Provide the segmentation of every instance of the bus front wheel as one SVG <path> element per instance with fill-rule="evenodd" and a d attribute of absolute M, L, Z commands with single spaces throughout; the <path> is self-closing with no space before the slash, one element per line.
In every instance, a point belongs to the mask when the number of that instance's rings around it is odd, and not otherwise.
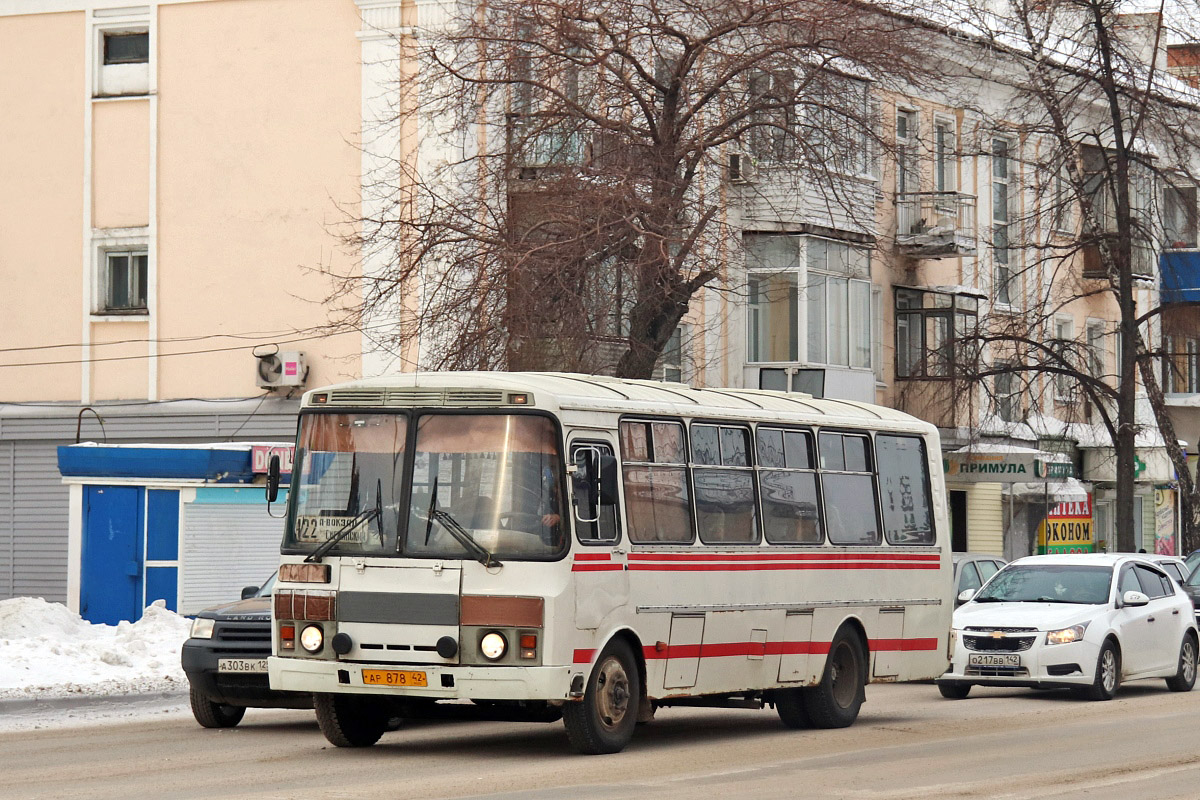
<path fill-rule="evenodd" d="M 388 716 L 377 707 L 372 707 L 368 699 L 344 695 L 318 693 L 314 695 L 314 706 L 319 727 L 329 742 L 338 747 L 366 747 L 375 744 L 388 727 Z"/>
<path fill-rule="evenodd" d="M 866 671 L 866 659 L 859 637 L 852 631 L 844 628 L 838 632 L 831 644 L 822 678 L 817 685 L 804 690 L 805 709 L 814 728 L 836 728 L 847 727 L 854 722 L 865 699 L 864 690 Z"/>
<path fill-rule="evenodd" d="M 584 754 L 605 754 L 620 752 L 630 741 L 637 719 L 641 696 L 640 676 L 633 653 L 628 643 L 621 639 L 615 639 L 608 644 L 598 658 L 588 680 L 582 701 L 567 703 L 563 708 L 563 719 L 570 742 L 577 751 Z"/>

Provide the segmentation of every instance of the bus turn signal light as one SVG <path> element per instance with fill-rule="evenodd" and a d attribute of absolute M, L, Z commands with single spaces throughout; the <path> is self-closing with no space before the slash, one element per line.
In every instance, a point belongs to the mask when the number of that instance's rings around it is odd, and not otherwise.
<path fill-rule="evenodd" d="M 536 634 L 525 633 L 519 636 L 520 657 L 523 659 L 536 659 L 537 638 Z"/>
<path fill-rule="evenodd" d="M 280 627 L 280 635 L 281 649 L 286 650 L 295 650 L 295 627 L 292 625 L 284 625 Z"/>

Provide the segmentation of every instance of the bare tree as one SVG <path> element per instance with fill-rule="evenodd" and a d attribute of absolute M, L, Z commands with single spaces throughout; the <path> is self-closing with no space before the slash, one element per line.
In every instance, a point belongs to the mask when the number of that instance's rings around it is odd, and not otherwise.
<path fill-rule="evenodd" d="M 753 169 L 770 169 L 821 190 L 829 204 L 851 204 L 838 190 L 849 162 L 873 151 L 877 127 L 870 88 L 924 75 L 919 32 L 909 21 L 845 0 L 497 0 L 484 4 L 444 4 L 443 16 L 400 44 L 401 61 L 390 120 L 400 150 L 379 160 L 372 187 L 381 214 L 362 219 L 356 245 L 376 264 L 364 277 L 345 275 L 339 294 L 343 326 L 377 328 L 380 318 L 400 321 L 386 345 L 405 348 L 420 340 L 420 363 L 427 368 L 556 368 L 648 378 L 673 333 L 702 289 L 739 292 L 740 228 L 731 222 L 730 183 Z"/>
<path fill-rule="evenodd" d="M 1058 415 L 1072 422 L 1100 421 L 1116 450 L 1116 544 L 1121 551 L 1136 550 L 1133 504 L 1138 423 L 1136 405 L 1139 388 L 1146 393 L 1183 493 L 1185 547 L 1200 546 L 1200 501 L 1166 407 L 1157 373 L 1162 361 L 1158 318 L 1165 308 L 1153 302 L 1154 256 L 1163 235 L 1159 202 L 1162 187 L 1184 182 L 1194 186 L 1198 140 L 1198 97 L 1162 71 L 1156 55 L 1168 32 L 1161 14 L 1124 15 L 1117 0 L 1010 0 L 967 7 L 950 25 L 972 37 L 986 55 L 966 71 L 999 87 L 991 107 L 975 103 L 984 128 L 1013 142 L 1013 155 L 1020 153 L 1026 204 L 1012 203 L 1010 215 L 990 226 L 991 250 L 1012 253 L 1013 259 L 996 258 L 990 282 L 993 303 L 975 331 L 960 335 L 957 347 L 971 354 L 963 378 L 987 386 L 1002 417 L 1020 413 L 1004 405 L 1018 384 L 1035 403 L 1026 413 L 1059 399 Z M 1084 309 L 1115 322 L 1115 329 L 1062 332 L 1055 327 L 1060 313 Z M 1102 352 L 1113 342 L 1116 362 L 1109 369 Z M 980 153 L 1000 159 L 983 138 Z M 1137 308 L 1138 297 L 1151 300 L 1152 307 Z"/>

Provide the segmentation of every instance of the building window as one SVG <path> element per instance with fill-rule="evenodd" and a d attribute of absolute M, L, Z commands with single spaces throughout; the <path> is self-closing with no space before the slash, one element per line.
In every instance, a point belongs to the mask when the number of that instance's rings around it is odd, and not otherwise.
<path fill-rule="evenodd" d="M 896 116 L 896 194 L 902 194 L 919 191 L 918 164 L 918 113 L 912 110 L 898 109 Z"/>
<path fill-rule="evenodd" d="M 1197 196 L 1195 187 L 1169 187 L 1164 190 L 1164 247 L 1168 249 L 1193 249 L 1197 247 Z"/>
<path fill-rule="evenodd" d="M 1086 333 L 1086 342 L 1088 354 L 1088 368 L 1093 378 L 1100 378 L 1106 374 L 1105 327 L 1103 322 L 1096 321 L 1088 323 Z"/>
<path fill-rule="evenodd" d="M 103 37 L 103 65 L 143 63 L 149 63 L 149 35 L 147 31 L 141 32 L 121 32 L 105 33 Z"/>
<path fill-rule="evenodd" d="M 142 250 L 105 251 L 104 258 L 104 313 L 147 313 L 147 289 L 148 259 L 147 252 Z"/>
<path fill-rule="evenodd" d="M 690 326 L 681 324 L 674 330 L 665 346 L 660 359 L 658 379 L 663 381 L 680 383 L 685 382 L 685 371 L 684 367 L 685 355 L 685 342 L 689 340 Z"/>
<path fill-rule="evenodd" d="M 843 242 L 823 238 L 749 233 L 745 237 L 748 271 L 748 362 L 797 362 L 800 358 L 800 327 L 803 323 L 807 336 L 806 363 L 835 365 L 871 369 L 875 333 L 871 310 L 870 258 L 868 249 Z M 803 286 L 804 321 L 801 317 L 801 286 Z"/>
<path fill-rule="evenodd" d="M 1200 343 L 1195 339 L 1185 339 L 1181 337 L 1166 337 L 1164 343 L 1166 354 L 1166 365 L 1164 379 L 1164 391 L 1172 393 L 1200 393 Z"/>
<path fill-rule="evenodd" d="M 1070 360 L 1068 356 L 1073 340 L 1073 321 L 1069 318 L 1059 318 L 1054 321 L 1055 329 L 1055 338 L 1054 347 L 1062 362 L 1066 362 Z M 1053 379 L 1055 399 L 1060 402 L 1072 402 L 1074 385 L 1070 376 L 1065 374 L 1056 374 Z M 1068 363 L 1059 363 L 1058 366 L 1069 367 Z"/>
<path fill-rule="evenodd" d="M 807 306 L 808 359 L 810 363 L 840 365 L 858 368 L 871 368 L 872 332 L 870 305 L 871 291 L 869 253 L 866 249 L 831 240 L 807 238 L 806 259 L 808 279 L 805 291 Z"/>
<path fill-rule="evenodd" d="M 957 189 L 957 163 L 955 127 L 954 122 L 947 120 L 940 120 L 935 123 L 934 134 L 934 168 L 935 190 L 939 192 L 952 192 Z"/>
<path fill-rule="evenodd" d="M 1009 141 L 997 138 L 992 140 L 992 248 L 994 271 L 994 301 L 1000 304 L 1011 304 L 1013 275 L 1010 233 L 1011 202 L 1010 185 L 1012 167 Z"/>
<path fill-rule="evenodd" d="M 1008 422 L 1016 422 L 1019 417 L 1019 401 L 1016 376 L 1011 372 L 1003 372 L 996 375 L 994 379 L 994 399 L 997 416 L 1002 420 Z M 1004 369 L 1006 365 L 998 365 L 1000 369 Z"/>
<path fill-rule="evenodd" d="M 930 290 L 895 287 L 896 352 L 896 377 L 902 379 L 944 378 L 966 374 L 973 370 L 975 348 L 970 340 L 977 331 L 978 299 L 970 295 Z"/>

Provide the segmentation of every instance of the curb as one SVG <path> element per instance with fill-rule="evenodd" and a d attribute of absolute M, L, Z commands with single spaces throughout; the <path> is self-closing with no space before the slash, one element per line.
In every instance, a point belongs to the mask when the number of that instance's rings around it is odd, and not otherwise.
<path fill-rule="evenodd" d="M 86 695 L 40 698 L 12 698 L 0 699 L 0 716 L 12 713 L 18 714 L 34 710 L 41 711 L 90 708 L 109 706 L 127 706 L 175 700 L 186 703 L 188 694 L 186 690 L 143 693 L 104 695 Z"/>

